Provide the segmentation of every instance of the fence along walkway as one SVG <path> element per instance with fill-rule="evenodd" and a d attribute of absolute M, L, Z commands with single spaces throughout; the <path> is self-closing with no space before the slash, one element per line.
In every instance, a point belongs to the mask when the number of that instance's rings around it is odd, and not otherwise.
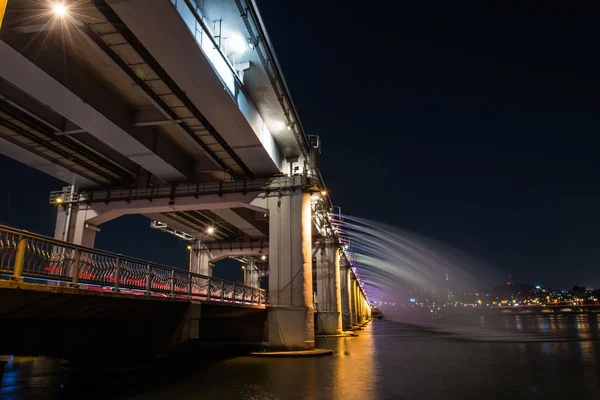
<path fill-rule="evenodd" d="M 24 280 L 28 278 L 67 283 L 74 287 L 91 290 L 108 290 L 119 293 L 181 298 L 266 306 L 266 292 L 261 289 L 168 267 L 121 255 L 76 245 L 44 236 L 6 226 L 0 225 L 0 273 L 2 279 Z"/>

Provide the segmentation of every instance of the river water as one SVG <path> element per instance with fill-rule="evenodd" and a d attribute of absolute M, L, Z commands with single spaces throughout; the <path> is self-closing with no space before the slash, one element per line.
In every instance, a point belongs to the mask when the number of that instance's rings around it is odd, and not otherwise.
<path fill-rule="evenodd" d="M 379 399 L 530 399 L 599 398 L 600 390 L 600 318 L 593 314 L 575 315 L 511 315 L 476 317 L 459 321 L 430 324 L 427 328 L 388 320 L 374 320 L 357 336 L 340 339 L 318 339 L 317 347 L 334 349 L 334 356 L 314 358 L 267 359 L 242 356 L 210 361 L 196 358 L 193 363 L 185 366 L 173 366 L 148 374 L 147 381 L 137 386 L 126 384 L 120 387 L 109 387 L 109 378 L 99 373 L 90 386 L 67 388 L 59 376 L 58 360 L 6 358 L 0 397 L 4 399 L 101 398 L 154 399 Z"/>

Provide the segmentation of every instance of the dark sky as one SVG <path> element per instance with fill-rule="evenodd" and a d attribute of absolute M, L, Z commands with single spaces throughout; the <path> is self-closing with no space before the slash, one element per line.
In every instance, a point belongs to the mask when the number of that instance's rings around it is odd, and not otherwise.
<path fill-rule="evenodd" d="M 547 3 L 538 3 L 539 9 L 493 9 L 461 7 L 455 1 L 450 8 L 441 8 L 437 2 L 408 2 L 374 1 L 357 3 L 330 1 L 294 1 L 260 0 L 261 11 L 307 133 L 320 135 L 323 143 L 322 169 L 333 199 L 346 213 L 379 220 L 444 241 L 487 261 L 519 280 L 561 287 L 577 283 L 600 287 L 600 139 L 600 60 L 598 14 L 590 10 L 547 9 Z M 424 4 L 419 8 L 409 3 Z"/>
<path fill-rule="evenodd" d="M 423 10 L 389 1 L 351 2 L 258 0 L 259 5 L 307 134 L 319 134 L 323 143 L 321 168 L 334 202 L 345 213 L 386 222 L 447 243 L 484 260 L 517 280 L 560 288 L 580 284 L 600 288 L 600 162 L 598 155 L 600 124 L 600 60 L 598 14 L 590 10 L 547 9 L 546 3 L 538 9 L 493 9 L 461 7 L 444 8 L 429 2 Z M 2 158 L 0 164 L 5 184 L 0 199 L 0 220 L 49 234 L 53 227 L 52 208 L 47 204 L 48 192 L 62 183 Z M 141 217 L 129 217 L 108 223 L 98 237 L 96 246 L 173 265 L 186 263 L 185 243 L 147 228 L 148 220 Z"/>

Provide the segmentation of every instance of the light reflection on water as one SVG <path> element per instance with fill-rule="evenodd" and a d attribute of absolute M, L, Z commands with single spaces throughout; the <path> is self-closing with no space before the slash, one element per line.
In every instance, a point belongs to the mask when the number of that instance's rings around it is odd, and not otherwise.
<path fill-rule="evenodd" d="M 278 359 L 240 357 L 214 362 L 195 360 L 194 366 L 174 379 L 162 379 L 150 389 L 149 383 L 127 398 L 136 399 L 296 399 L 366 399 L 504 399 L 598 398 L 600 377 L 599 366 L 599 323 L 596 315 L 509 315 L 495 318 L 475 319 L 471 325 L 481 331 L 502 329 L 512 341 L 465 341 L 451 335 L 441 335 L 410 325 L 384 320 L 372 322 L 358 337 L 341 339 L 321 339 L 317 347 L 334 349 L 334 355 L 329 357 Z M 56 391 L 56 361 L 44 359 L 13 360 L 12 364 L 7 362 L 4 372 L 0 397 L 8 399 L 51 399 Z M 99 376 L 95 388 L 75 392 L 71 398 L 90 398 L 103 384 L 103 378 Z M 119 398 L 116 391 L 102 398 Z M 515 333 L 524 340 L 514 342 Z"/>

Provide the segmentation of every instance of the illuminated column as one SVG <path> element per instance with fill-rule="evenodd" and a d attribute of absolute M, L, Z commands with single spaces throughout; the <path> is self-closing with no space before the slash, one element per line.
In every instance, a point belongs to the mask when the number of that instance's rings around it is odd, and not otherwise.
<path fill-rule="evenodd" d="M 195 240 L 192 244 L 191 260 L 190 265 L 190 272 L 191 272 L 207 276 L 212 276 L 212 269 L 210 265 L 210 261 L 212 258 L 211 253 L 203 247 L 200 240 Z"/>
<path fill-rule="evenodd" d="M 359 306 L 360 313 L 359 320 L 361 324 L 365 323 L 366 319 L 366 315 L 365 304 L 366 301 L 364 296 L 362 292 L 358 286 L 359 292 L 359 297 L 360 301 Z"/>
<path fill-rule="evenodd" d="M 341 298 L 342 327 L 344 329 L 350 329 L 352 326 L 351 303 L 351 273 L 350 266 L 348 262 L 344 257 L 340 261 L 340 276 Z"/>
<path fill-rule="evenodd" d="M 312 288 L 312 228 L 310 194 L 297 191 L 274 197 L 269 197 L 267 202 L 269 213 L 269 278 L 268 339 L 267 346 L 276 349 L 314 349 L 314 314 Z"/>
<path fill-rule="evenodd" d="M 356 287 L 357 287 L 357 283 L 355 275 L 351 273 L 350 276 L 350 305 L 351 309 L 350 310 L 351 320 L 352 326 L 358 326 L 357 296 L 357 292 Z"/>
<path fill-rule="evenodd" d="M 318 249 L 316 253 L 317 305 L 317 311 L 318 327 L 319 333 L 326 334 L 342 334 L 342 328 L 341 303 L 340 278 L 340 251 L 336 242 L 328 238 L 322 240 L 317 243 Z"/>

